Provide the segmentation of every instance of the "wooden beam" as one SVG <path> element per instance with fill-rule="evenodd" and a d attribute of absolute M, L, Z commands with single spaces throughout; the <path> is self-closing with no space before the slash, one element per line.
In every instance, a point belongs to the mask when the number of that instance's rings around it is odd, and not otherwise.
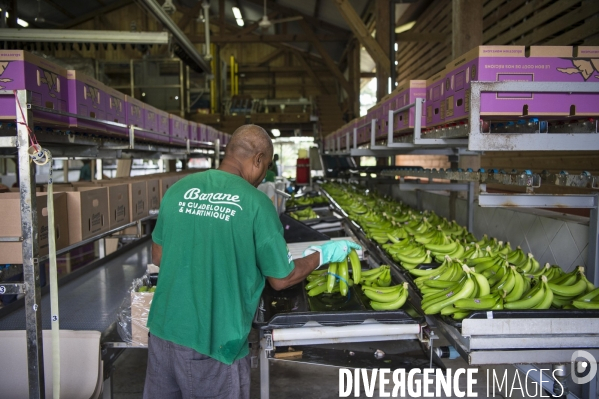
<path fill-rule="evenodd" d="M 483 9 L 481 0 L 453 0 L 452 7 L 452 58 L 458 57 L 472 49 L 483 44 Z"/>
<path fill-rule="evenodd" d="M 259 60 L 255 65 L 260 66 L 266 63 L 270 63 L 273 60 L 277 58 L 282 54 L 284 50 L 282 48 L 278 48 L 266 56 Z"/>
<path fill-rule="evenodd" d="M 360 45 L 358 41 L 354 39 L 351 49 L 349 51 L 348 61 L 349 71 L 349 78 L 352 88 L 353 96 L 349 97 L 350 102 L 349 106 L 350 112 L 350 120 L 360 116 L 360 85 L 361 81 L 360 60 Z"/>
<path fill-rule="evenodd" d="M 309 15 L 301 13 L 294 9 L 287 7 L 281 5 L 272 1 L 267 1 L 267 8 L 278 11 L 286 16 L 296 16 L 300 15 L 308 22 L 313 26 L 327 30 L 331 32 L 342 34 L 348 32 L 347 30 Z M 265 6 L 263 0 L 244 0 L 247 2 L 252 3 L 261 7 Z"/>
<path fill-rule="evenodd" d="M 376 41 L 385 55 L 386 55 L 387 68 L 382 64 L 380 60 L 376 63 L 377 85 L 377 101 L 381 101 L 383 97 L 389 93 L 389 81 L 391 69 L 389 53 L 390 55 L 391 42 L 390 37 L 391 29 L 390 0 L 377 0 L 375 3 L 376 37 Z"/>
<path fill-rule="evenodd" d="M 178 26 L 181 31 L 184 31 L 191 21 L 195 19 L 199 16 L 200 11 L 202 8 L 202 2 L 198 1 L 189 11 L 184 13 L 183 16 L 177 23 Z"/>
<path fill-rule="evenodd" d="M 216 35 L 211 37 L 211 41 L 215 43 L 238 43 L 242 42 L 247 43 L 256 43 L 260 42 L 267 43 L 303 42 L 311 42 L 312 38 L 310 36 L 303 34 L 257 34 L 248 34 L 244 35 L 234 34 Z M 320 42 L 346 41 L 350 38 L 345 35 L 323 34 L 315 35 Z M 192 36 L 188 36 L 192 43 L 204 43 L 205 39 L 204 35 L 196 35 Z"/>
<path fill-rule="evenodd" d="M 360 78 L 374 78 L 376 77 L 376 73 L 374 72 L 360 72 Z"/>
<path fill-rule="evenodd" d="M 300 73 L 305 71 L 305 67 L 296 65 L 288 66 L 267 66 L 239 65 L 239 73 L 257 73 L 255 74 L 263 73 L 267 73 L 271 74 L 278 73 Z M 312 70 L 321 74 L 330 72 L 329 68 L 322 66 L 311 66 Z M 291 49 L 282 49 L 283 53 L 287 50 L 291 51 L 295 51 L 300 54 L 299 50 Z"/>
<path fill-rule="evenodd" d="M 450 37 L 446 34 L 438 33 L 423 33 L 407 31 L 397 34 L 396 35 L 396 42 L 445 42 Z"/>
<path fill-rule="evenodd" d="M 384 71 L 389 75 L 390 73 L 390 63 L 389 58 L 386 53 L 370 34 L 363 22 L 348 0 L 335 0 L 335 4 L 343 17 L 354 33 L 360 42 L 366 49 L 376 63 L 381 65 Z"/>
<path fill-rule="evenodd" d="M 311 36 L 312 40 L 312 44 L 318 51 L 321 55 L 325 63 L 342 86 L 347 93 L 351 93 L 351 88 L 349 83 L 336 64 L 322 45 L 318 40 L 316 36 L 307 22 L 301 19 L 299 22 L 302 28 L 307 35 Z"/>
<path fill-rule="evenodd" d="M 106 6 L 83 15 L 75 18 L 60 27 L 62 29 L 68 29 L 83 23 L 94 18 L 97 15 L 101 14 L 105 14 L 119 9 L 129 5 L 133 3 L 133 0 L 117 0 L 117 1 Z"/>
<path fill-rule="evenodd" d="M 326 87 L 323 84 L 320 80 L 318 76 L 307 62 L 303 56 L 296 50 L 291 50 L 292 53 L 298 60 L 308 74 L 310 76 L 314 83 L 321 87 L 321 91 L 323 91 L 327 94 L 330 94 Z"/>
<path fill-rule="evenodd" d="M 218 17 L 219 15 L 219 36 L 221 33 L 222 35 L 225 30 L 225 24 L 226 26 L 225 17 L 225 0 L 218 0 L 219 12 Z"/>
<path fill-rule="evenodd" d="M 65 15 L 70 18 L 75 18 L 75 15 L 70 12 L 52 0 L 43 0 L 47 3 Z"/>

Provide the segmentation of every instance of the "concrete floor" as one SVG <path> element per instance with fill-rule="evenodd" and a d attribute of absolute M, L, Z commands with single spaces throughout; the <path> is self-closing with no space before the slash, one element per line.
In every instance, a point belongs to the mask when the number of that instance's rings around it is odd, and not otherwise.
<path fill-rule="evenodd" d="M 339 367 L 325 366 L 278 360 L 270 363 L 270 398 L 275 399 L 332 398 L 339 398 Z M 113 399 L 136 399 L 142 397 L 147 359 L 147 349 L 132 349 L 127 351 L 116 361 L 113 382 Z M 374 367 L 380 367 L 388 368 L 394 353 L 400 353 L 395 359 L 401 358 L 401 350 L 405 350 L 405 344 L 398 343 L 375 343 L 351 344 L 351 349 L 363 354 L 372 354 L 376 348 L 381 348 L 388 354 L 387 359 L 381 361 L 380 365 L 376 366 L 376 359 Z M 519 390 L 514 390 L 510 395 L 505 392 L 487 395 L 486 374 L 486 368 L 480 368 L 477 376 L 478 380 L 474 388 L 478 398 L 525 398 L 530 396 L 522 395 Z M 260 381 L 259 368 L 251 369 L 251 399 L 260 399 Z M 468 366 L 462 358 L 452 360 L 444 359 L 446 367 L 453 369 Z M 512 381 L 516 371 L 513 366 L 494 367 L 497 373 L 503 373 L 504 368 L 508 370 L 508 381 Z M 465 390 L 465 379 L 461 378 L 459 386 Z M 531 395 L 534 391 L 534 386 L 529 384 Z M 378 391 L 375 390 L 374 398 L 379 398 Z M 362 390 L 360 397 L 367 397 Z M 413 342 L 409 345 L 418 345 Z M 539 397 L 538 393 L 533 397 Z"/>

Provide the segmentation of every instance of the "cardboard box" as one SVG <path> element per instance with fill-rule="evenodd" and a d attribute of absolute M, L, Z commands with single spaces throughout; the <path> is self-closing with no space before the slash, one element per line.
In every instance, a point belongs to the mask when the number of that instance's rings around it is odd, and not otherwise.
<path fill-rule="evenodd" d="M 571 46 L 531 46 L 527 57 L 525 46 L 479 46 L 448 64 L 447 71 L 445 100 L 446 106 L 446 121 L 465 119 L 469 116 L 470 85 L 472 81 L 489 81 L 592 82 L 599 71 L 599 64 L 595 61 L 599 56 L 599 47 L 578 47 L 576 52 Z M 511 93 L 492 92 L 481 94 L 481 115 L 506 116 L 520 116 L 524 115 L 539 116 L 595 116 L 599 114 L 599 93 L 582 94 L 578 93 Z"/>
<path fill-rule="evenodd" d="M 127 123 L 126 108 L 126 95 L 117 90 L 114 89 L 107 86 L 104 86 L 106 105 L 105 103 L 106 120 L 119 123 L 125 124 Z M 128 131 L 126 128 L 106 125 L 106 133 L 113 134 L 119 136 L 128 136 Z"/>
<path fill-rule="evenodd" d="M 106 120 L 106 114 L 105 109 L 107 102 L 105 98 L 104 85 L 100 82 L 82 73 L 75 70 L 67 70 L 68 88 L 68 112 L 86 117 L 102 120 Z M 98 132 L 104 132 L 107 125 L 91 121 L 69 117 L 69 126 L 79 129 Z"/>
<path fill-rule="evenodd" d="M 172 175 L 168 175 L 164 176 L 164 175 L 160 177 L 160 197 L 161 201 L 168 188 L 169 188 L 180 179 L 176 176 Z"/>
<path fill-rule="evenodd" d="M 191 141 L 190 144 L 192 147 L 196 147 L 199 145 L 198 140 L 199 142 L 198 131 L 198 125 L 197 123 L 192 121 L 188 121 L 188 136 Z"/>
<path fill-rule="evenodd" d="M 170 114 L 170 143 L 175 144 L 181 145 L 186 144 L 186 141 L 189 135 L 188 121 L 182 118 L 172 114 Z"/>
<path fill-rule="evenodd" d="M 141 128 L 145 128 L 145 107 L 144 103 L 136 99 L 129 96 L 125 96 L 126 118 L 126 124 L 136 126 Z M 138 137 L 144 137 L 142 135 Z"/>
<path fill-rule="evenodd" d="M 444 70 L 426 80 L 426 127 L 429 128 L 442 124 L 445 120 L 445 99 L 444 95 L 445 89 L 445 83 L 446 71 Z"/>
<path fill-rule="evenodd" d="M 0 237 L 20 237 L 22 234 L 21 229 L 22 227 L 20 209 L 20 193 L 2 193 L 0 196 L 0 220 L 2 220 L 2 227 L 0 230 Z M 61 249 L 69 245 L 69 233 L 67 209 L 67 199 L 65 193 L 53 193 L 54 202 L 55 236 L 56 250 Z M 47 197 L 47 193 L 38 193 L 36 198 L 37 202 L 37 212 L 39 256 L 47 255 L 49 251 L 48 232 L 48 220 Z M 0 264 L 19 264 L 23 263 L 22 254 L 22 242 L 0 242 Z"/>
<path fill-rule="evenodd" d="M 108 188 L 104 187 L 95 188 L 91 187 L 83 191 L 66 192 L 67 199 L 69 230 L 69 245 L 74 244 L 83 240 L 105 232 L 109 230 Z"/>
<path fill-rule="evenodd" d="M 150 179 L 146 181 L 147 188 L 148 202 L 147 200 L 149 210 L 155 209 L 159 209 L 161 196 L 160 195 L 160 179 Z"/>
<path fill-rule="evenodd" d="M 169 132 L 168 123 L 166 129 L 163 124 L 165 117 L 168 122 L 168 113 L 157 109 L 147 104 L 144 104 L 144 128 L 154 133 L 154 134 L 147 132 L 135 132 L 141 137 L 152 141 L 169 143 Z"/>
<path fill-rule="evenodd" d="M 131 322 L 132 344 L 135 346 L 148 346 L 148 338 L 149 330 L 147 326 L 147 322 L 152 300 L 153 300 L 154 293 L 146 292 L 137 292 L 131 291 Z"/>
<path fill-rule="evenodd" d="M 392 94 L 389 109 L 392 110 L 396 110 L 415 102 L 417 98 L 426 98 L 426 80 L 407 80 L 401 82 Z M 407 132 L 413 130 L 415 123 L 415 107 L 413 107 L 408 110 L 398 113 L 394 115 L 393 126 L 393 132 Z M 426 102 L 423 106 L 423 112 L 421 120 L 421 126 L 426 127 Z"/>
<path fill-rule="evenodd" d="M 22 50 L 0 50 L 0 78 L 4 90 L 20 90 L 25 89 L 31 91 L 31 101 L 33 105 L 39 106 L 65 112 L 68 112 L 68 94 L 67 71 L 47 60 Z M 34 119 L 39 123 L 50 126 L 66 126 L 69 122 L 69 117 L 48 113 L 34 112 Z M 14 120 L 16 116 L 15 100 L 13 96 L 0 96 L 0 119 Z"/>
<path fill-rule="evenodd" d="M 168 112 L 157 109 L 156 110 L 158 120 L 158 124 L 157 131 L 167 137 L 169 137 L 170 133 L 170 127 L 169 114 Z"/>
<path fill-rule="evenodd" d="M 149 215 L 149 211 L 148 198 L 146 181 L 135 181 L 129 182 L 130 212 L 131 216 L 130 221 L 132 222 L 140 219 Z"/>
<path fill-rule="evenodd" d="M 109 228 L 112 229 L 122 226 L 130 222 L 131 218 L 130 211 L 129 188 L 128 184 L 118 184 L 116 185 L 111 185 L 107 186 L 108 190 L 109 221 Z"/>

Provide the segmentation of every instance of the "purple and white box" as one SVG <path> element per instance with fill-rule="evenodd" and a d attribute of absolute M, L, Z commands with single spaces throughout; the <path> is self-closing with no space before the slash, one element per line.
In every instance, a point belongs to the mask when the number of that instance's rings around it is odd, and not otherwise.
<path fill-rule="evenodd" d="M 158 109 L 148 104 L 144 104 L 144 129 L 155 133 L 143 132 L 136 133 L 152 141 L 169 143 L 169 138 L 168 113 Z M 167 122 L 167 127 L 164 126 L 164 118 Z"/>
<path fill-rule="evenodd" d="M 127 124 L 126 109 L 126 95 L 118 90 L 105 86 L 103 88 L 106 95 L 104 96 L 105 103 L 105 107 L 106 120 L 123 124 Z M 128 136 L 128 129 L 109 125 L 106 125 L 106 132 L 112 134 L 120 136 Z"/>
<path fill-rule="evenodd" d="M 198 125 L 197 123 L 192 121 L 188 121 L 188 129 L 189 131 L 188 136 L 190 140 L 190 145 L 193 147 L 197 147 L 198 145 L 197 141 L 199 141 L 198 136 Z"/>
<path fill-rule="evenodd" d="M 415 103 L 416 98 L 426 98 L 426 80 L 406 80 L 401 82 L 392 94 L 394 94 L 392 100 L 390 110 L 396 110 L 408 105 Z M 395 133 L 405 133 L 414 129 L 415 123 L 415 106 L 407 110 L 394 115 L 393 128 Z M 421 119 L 421 125 L 423 128 L 426 124 L 426 114 L 424 104 Z"/>
<path fill-rule="evenodd" d="M 144 117 L 144 128 L 154 132 L 158 132 L 158 122 L 157 109 L 154 107 L 144 103 L 144 110 L 145 108 Z"/>
<path fill-rule="evenodd" d="M 0 50 L 0 90 L 21 90 L 25 89 L 31 91 L 31 100 L 33 105 L 47 108 L 64 112 L 68 112 L 68 94 L 67 71 L 45 59 L 21 50 Z M 69 117 L 44 112 L 34 111 L 34 118 L 37 124 L 48 126 L 67 126 L 69 122 Z M 15 98 L 11 96 L 0 96 L 0 119 L 7 119 L 14 120 L 16 116 Z"/>
<path fill-rule="evenodd" d="M 105 98 L 106 94 L 102 83 L 82 73 L 75 70 L 68 70 L 67 73 L 69 98 L 68 105 L 68 113 L 75 114 L 85 117 L 103 120 L 107 119 L 105 110 L 106 104 Z M 105 127 L 106 125 L 96 122 L 73 117 L 69 117 L 69 127 L 80 130 L 102 132 L 106 131 Z"/>
<path fill-rule="evenodd" d="M 444 70 L 426 80 L 426 103 L 425 101 L 426 109 L 425 113 L 426 115 L 426 127 L 429 128 L 442 124 L 445 120 L 445 105 L 444 101 L 445 81 L 446 71 Z"/>
<path fill-rule="evenodd" d="M 157 117 L 158 128 L 157 129 L 158 132 L 165 136 L 166 140 L 168 141 L 170 134 L 170 122 L 169 113 L 167 112 L 162 110 L 156 109 Z"/>
<path fill-rule="evenodd" d="M 170 144 L 177 144 L 181 145 L 186 144 L 186 141 L 189 136 L 188 121 L 182 118 L 172 114 L 170 116 Z"/>
<path fill-rule="evenodd" d="M 446 115 L 448 121 L 468 118 L 470 107 L 470 82 L 475 81 L 572 82 L 597 82 L 599 71 L 599 47 L 578 47 L 576 53 L 571 46 L 531 46 L 527 57 L 525 46 L 479 46 L 447 65 Z M 599 116 L 599 93 L 584 94 L 578 93 L 511 93 L 491 92 L 481 94 L 481 115 L 498 117 L 545 116 L 565 117 L 570 116 Z"/>
<path fill-rule="evenodd" d="M 197 132 L 197 137 L 198 141 L 205 142 L 207 141 L 206 136 L 206 125 L 202 124 L 203 123 L 198 123 Z"/>
<path fill-rule="evenodd" d="M 144 112 L 145 108 L 145 104 L 138 100 L 129 96 L 125 96 L 126 118 L 126 124 L 134 126 L 144 129 L 145 127 L 145 116 Z"/>

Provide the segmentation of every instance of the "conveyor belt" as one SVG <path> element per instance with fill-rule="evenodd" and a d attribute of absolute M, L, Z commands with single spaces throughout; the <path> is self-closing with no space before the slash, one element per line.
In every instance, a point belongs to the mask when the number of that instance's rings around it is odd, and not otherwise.
<path fill-rule="evenodd" d="M 80 330 L 92 330 L 104 332 L 114 323 L 121 303 L 126 296 L 131 285 L 132 280 L 143 275 L 149 262 L 151 241 L 133 247 L 116 258 L 76 279 L 67 283 L 59 288 L 59 303 L 60 325 L 61 329 Z M 0 330 L 20 330 L 25 329 L 25 316 L 24 307 L 0 319 Z M 50 329 L 50 296 L 47 294 L 42 296 L 42 329 Z"/>

